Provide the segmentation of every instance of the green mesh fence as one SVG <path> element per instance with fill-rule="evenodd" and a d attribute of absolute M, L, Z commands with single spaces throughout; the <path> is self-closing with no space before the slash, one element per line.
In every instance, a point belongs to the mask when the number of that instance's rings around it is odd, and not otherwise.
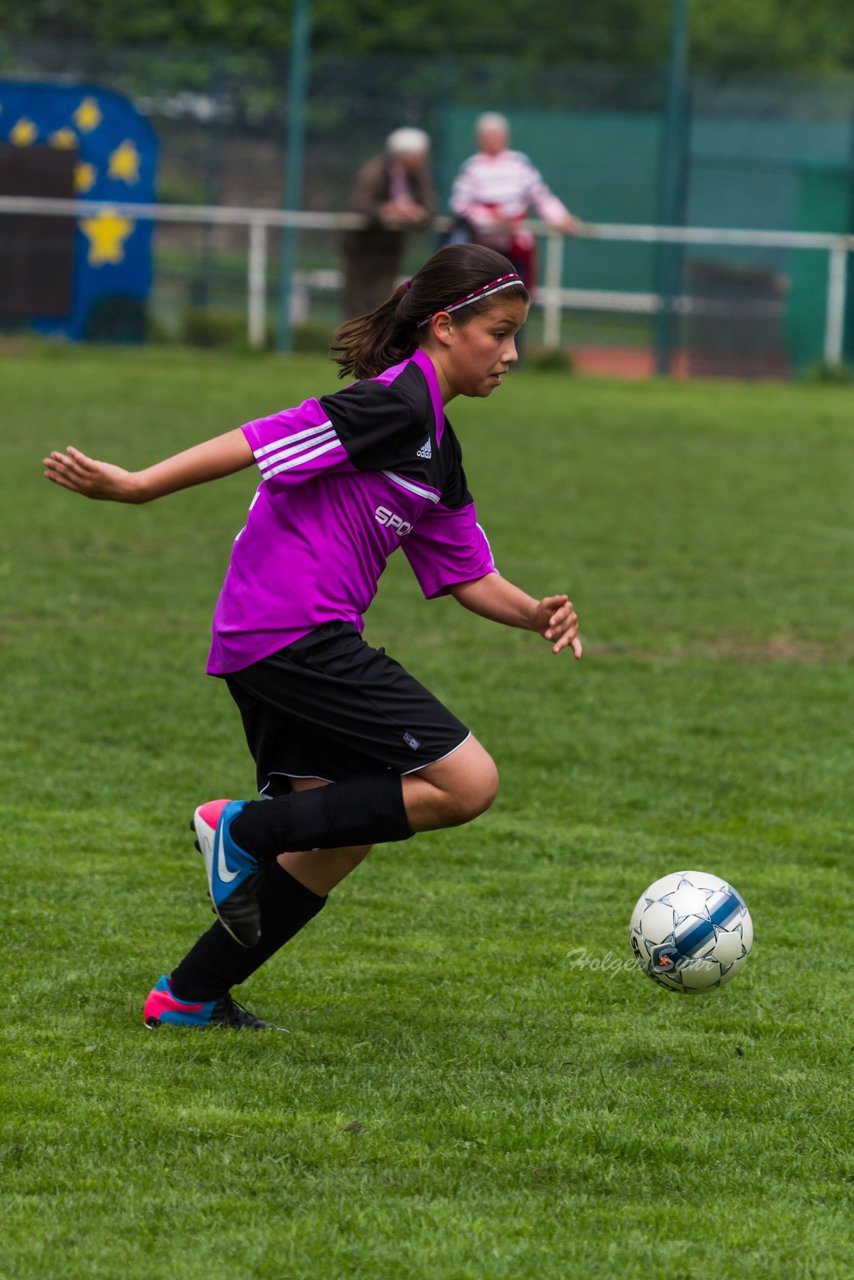
<path fill-rule="evenodd" d="M 691 120 L 686 166 L 685 225 L 698 227 L 841 232 L 852 230 L 852 120 L 770 119 L 711 115 Z M 547 112 L 526 108 L 512 112 L 513 145 L 531 156 L 554 191 L 583 219 L 594 222 L 655 224 L 658 220 L 658 163 L 662 132 L 660 112 Z M 826 301 L 827 256 L 813 251 L 712 246 L 682 252 L 682 290 L 689 293 L 701 279 L 711 289 L 715 266 L 719 269 L 714 293 L 723 302 L 728 294 L 734 306 L 748 298 L 756 303 L 755 327 L 763 328 L 761 304 L 779 298 L 783 317 L 772 321 L 769 310 L 766 328 L 778 330 L 771 374 L 786 366 L 801 368 L 821 359 Z M 571 244 L 565 260 L 565 287 L 646 293 L 655 290 L 657 250 L 651 245 L 580 241 Z M 443 141 L 448 183 L 458 164 L 470 153 L 476 112 L 466 106 L 446 109 Z M 722 356 L 738 347 L 722 315 L 719 327 Z M 715 342 L 715 325 L 704 326 L 705 342 Z"/>
<path fill-rule="evenodd" d="M 647 224 L 659 221 L 666 74 L 664 67 L 589 66 L 535 67 L 522 55 L 476 59 L 378 56 L 359 60 L 316 56 L 312 61 L 305 117 L 305 206 L 317 210 L 342 210 L 355 167 L 380 149 L 387 132 L 403 123 L 424 126 L 434 139 L 434 173 L 441 196 L 447 200 L 456 169 L 473 148 L 473 123 L 481 110 L 502 110 L 511 120 L 514 146 L 528 153 L 554 191 L 585 221 Z M 832 232 L 853 231 L 854 79 L 823 80 L 742 73 L 691 78 L 682 169 L 685 225 Z M 288 120 L 288 62 L 255 51 L 118 49 L 0 45 L 0 76 L 90 80 L 126 94 L 149 116 L 160 138 L 159 199 L 178 202 L 280 207 Z M 822 252 L 712 248 L 679 252 L 677 293 L 699 290 L 709 305 L 705 326 L 680 319 L 675 340 L 683 355 L 701 340 L 722 372 L 733 372 L 731 352 L 737 346 L 726 308 L 753 316 L 775 373 L 802 368 L 822 358 L 828 263 Z M 246 236 L 237 230 L 159 229 L 156 238 L 158 267 L 152 306 L 167 329 L 185 309 L 209 308 L 239 316 L 245 304 Z M 648 295 L 656 290 L 660 251 L 649 245 L 576 240 L 567 245 L 564 284 L 567 288 Z M 655 332 L 650 316 L 577 310 L 566 314 L 561 333 L 569 347 L 624 346 L 648 351 Z M 309 233 L 300 239 L 300 268 L 329 273 L 339 264 L 333 233 Z M 308 296 L 308 325 L 326 331 L 340 318 L 340 302 L 327 285 Z M 434 235 L 413 239 L 409 261 L 415 266 L 436 244 Z M 844 346 L 854 356 L 854 303 L 852 296 Z M 276 295 L 276 245 L 271 242 L 270 311 Z"/>

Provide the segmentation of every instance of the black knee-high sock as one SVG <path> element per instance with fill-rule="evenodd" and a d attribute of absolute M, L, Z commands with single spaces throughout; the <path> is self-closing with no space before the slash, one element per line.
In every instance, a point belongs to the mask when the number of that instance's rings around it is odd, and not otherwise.
<path fill-rule="evenodd" d="M 220 998 L 234 986 L 243 982 L 311 920 L 326 905 L 326 897 L 315 894 L 295 879 L 274 860 L 264 868 L 258 888 L 258 898 L 261 905 L 261 940 L 256 947 L 248 949 L 235 941 L 218 920 L 195 944 L 171 974 L 172 992 L 177 998 L 188 1001 L 206 1001 Z"/>
<path fill-rule="evenodd" d="M 250 801 L 231 823 L 230 832 L 237 844 L 261 860 L 272 857 L 283 851 L 347 847 L 409 839 L 412 834 L 404 808 L 401 776 L 390 773 L 379 773 L 314 789 L 295 792 L 267 801 Z"/>

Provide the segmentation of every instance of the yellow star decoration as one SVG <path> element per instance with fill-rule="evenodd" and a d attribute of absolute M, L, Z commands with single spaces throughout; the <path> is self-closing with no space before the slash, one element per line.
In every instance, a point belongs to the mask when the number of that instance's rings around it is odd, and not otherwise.
<path fill-rule="evenodd" d="M 38 130 L 34 122 L 22 116 L 16 123 L 10 132 L 9 137 L 13 145 L 24 147 L 31 145 L 38 136 Z"/>
<path fill-rule="evenodd" d="M 81 131 L 88 133 L 95 129 L 100 123 L 103 117 L 97 102 L 94 98 L 88 97 L 83 100 L 73 114 L 73 119 Z"/>
<path fill-rule="evenodd" d="M 125 254 L 125 242 L 135 228 L 135 222 L 121 216 L 115 210 L 106 209 L 92 217 L 80 220 L 79 226 L 89 242 L 88 262 L 92 267 L 107 264 L 117 264 L 123 261 Z"/>
<path fill-rule="evenodd" d="M 76 149 L 78 141 L 76 133 L 68 127 L 65 127 L 52 134 L 49 138 L 49 144 L 55 148 L 65 150 Z"/>
<path fill-rule="evenodd" d="M 93 164 L 86 162 L 81 162 L 76 165 L 75 170 L 74 186 L 76 192 L 85 194 L 91 190 L 97 179 L 97 170 Z"/>
<path fill-rule="evenodd" d="M 125 139 L 120 145 L 109 157 L 109 176 L 132 184 L 139 181 L 139 175 L 140 155 L 133 142 Z"/>

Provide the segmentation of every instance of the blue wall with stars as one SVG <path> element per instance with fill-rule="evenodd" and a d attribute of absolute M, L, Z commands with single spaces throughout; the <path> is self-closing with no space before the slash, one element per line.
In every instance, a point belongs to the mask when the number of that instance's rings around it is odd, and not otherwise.
<path fill-rule="evenodd" d="M 76 194 L 79 199 L 154 203 L 158 143 L 152 127 L 127 99 L 112 91 L 91 85 L 72 86 L 0 80 L 0 141 L 16 147 L 46 146 L 76 151 L 75 182 Z M 151 287 L 153 222 L 125 217 L 117 209 L 96 211 L 78 218 L 74 238 L 74 279 L 72 312 L 61 319 L 32 316 L 32 324 L 42 331 L 81 339 L 91 332 L 93 316 L 101 308 L 128 300 L 128 306 L 143 305 Z"/>

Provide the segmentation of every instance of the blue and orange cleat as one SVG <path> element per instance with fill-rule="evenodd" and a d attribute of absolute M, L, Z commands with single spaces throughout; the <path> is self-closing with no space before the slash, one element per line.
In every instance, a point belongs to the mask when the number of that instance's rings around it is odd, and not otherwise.
<path fill-rule="evenodd" d="M 230 824 L 242 810 L 246 802 L 221 799 L 205 803 L 195 811 L 191 825 L 196 835 L 196 845 L 205 860 L 210 895 L 215 911 L 226 930 L 242 946 L 251 948 L 257 945 L 261 936 L 261 912 L 256 893 L 260 868 L 256 858 L 238 845 L 230 836 Z"/>

